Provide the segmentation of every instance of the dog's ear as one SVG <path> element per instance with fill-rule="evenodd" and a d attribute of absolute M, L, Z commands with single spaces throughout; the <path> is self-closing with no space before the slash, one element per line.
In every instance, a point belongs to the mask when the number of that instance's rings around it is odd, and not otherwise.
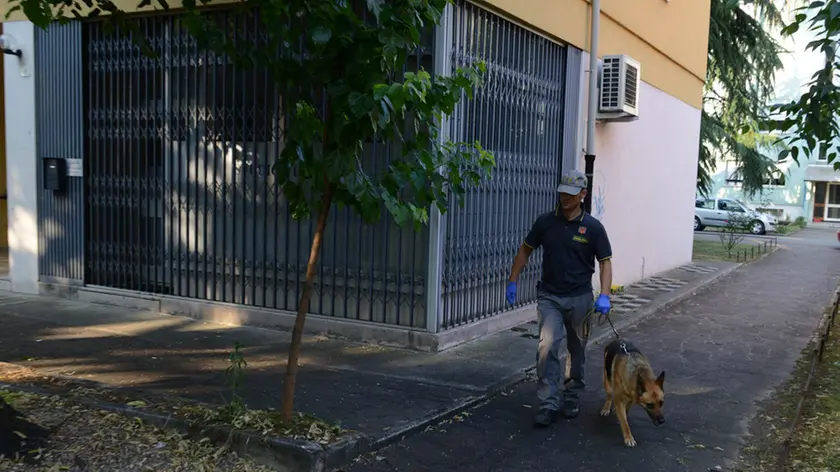
<path fill-rule="evenodd" d="M 637 396 L 641 397 L 645 392 L 645 380 L 641 373 L 640 373 L 638 374 L 637 375 L 636 382 L 636 386 Z"/>
<path fill-rule="evenodd" d="M 665 371 L 662 371 L 656 380 L 656 384 L 658 385 L 660 389 L 664 387 L 663 386 L 665 378 Z"/>

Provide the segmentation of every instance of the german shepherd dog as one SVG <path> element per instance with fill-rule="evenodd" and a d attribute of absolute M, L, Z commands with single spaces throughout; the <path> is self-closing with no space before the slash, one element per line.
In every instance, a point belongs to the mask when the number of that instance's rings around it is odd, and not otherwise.
<path fill-rule="evenodd" d="M 604 386 L 606 393 L 606 401 L 600 413 L 604 417 L 609 416 L 613 406 L 621 428 L 625 445 L 633 448 L 637 444 L 632 434 L 628 423 L 627 416 L 632 405 L 637 404 L 643 407 L 645 411 L 657 427 L 665 423 L 665 417 L 662 410 L 665 395 L 663 388 L 665 375 L 664 371 L 656 377 L 647 359 L 640 350 L 627 341 L 616 339 L 605 346 L 604 355 L 605 361 L 603 375 Z"/>

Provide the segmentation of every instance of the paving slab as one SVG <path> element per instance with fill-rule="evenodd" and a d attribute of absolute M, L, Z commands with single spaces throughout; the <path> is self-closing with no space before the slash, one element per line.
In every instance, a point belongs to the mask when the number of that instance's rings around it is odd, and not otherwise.
<path fill-rule="evenodd" d="M 735 462 L 757 403 L 788 377 L 840 280 L 840 251 L 833 248 L 780 243 L 780 249 L 767 257 L 744 266 L 701 290 L 695 295 L 620 332 L 645 352 L 656 370 L 666 370 L 666 424 L 656 428 L 639 407 L 630 413 L 631 427 L 639 446 L 626 449 L 615 417 L 601 418 L 598 412 L 603 403 L 601 344 L 590 347 L 586 377 L 589 393 L 582 398 L 581 415 L 575 420 L 563 420 L 547 429 L 534 429 L 530 421 L 536 405 L 535 382 L 523 382 L 462 415 L 358 460 L 344 471 L 483 471 L 566 470 L 584 472 L 704 472 L 719 466 L 724 470 Z"/>
<path fill-rule="evenodd" d="M 229 352 L 237 341 L 243 343 L 248 364 L 243 394 L 247 403 L 254 408 L 279 407 L 290 334 L 258 328 L 225 326 L 187 318 L 69 300 L 0 292 L 0 361 L 22 364 L 48 374 L 70 375 L 124 387 L 129 387 L 223 403 L 230 393 L 224 373 Z M 435 417 L 441 413 L 481 399 L 486 395 L 523 378 L 534 363 L 537 338 L 535 315 L 534 321 L 440 353 L 424 353 L 312 336 L 304 337 L 295 408 L 335 421 L 381 441 Z M 628 287 L 625 293 L 615 298 L 614 322 L 623 326 L 651 313 L 679 297 L 687 296 L 706 282 L 736 267 L 735 263 L 705 262 L 678 268 Z M 594 328 L 593 337 L 607 332 L 606 324 Z"/>

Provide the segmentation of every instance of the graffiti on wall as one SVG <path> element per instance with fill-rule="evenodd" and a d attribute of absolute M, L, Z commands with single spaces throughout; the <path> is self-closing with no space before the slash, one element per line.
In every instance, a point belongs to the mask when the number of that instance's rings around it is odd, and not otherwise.
<path fill-rule="evenodd" d="M 605 192 L 606 184 L 606 179 L 603 173 L 596 171 L 594 175 L 594 182 L 595 186 L 591 200 L 591 209 L 592 215 L 597 219 L 602 220 L 606 212 L 606 196 Z"/>

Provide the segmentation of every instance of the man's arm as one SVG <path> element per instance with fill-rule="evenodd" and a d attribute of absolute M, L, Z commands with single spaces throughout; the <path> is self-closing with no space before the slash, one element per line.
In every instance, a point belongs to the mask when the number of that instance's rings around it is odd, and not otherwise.
<path fill-rule="evenodd" d="M 601 292 L 595 304 L 596 311 L 600 313 L 606 313 L 610 311 L 611 307 L 610 300 L 612 281 L 612 263 L 611 265 L 612 251 L 610 241 L 605 229 L 601 226 L 595 234 L 594 245 L 594 253 L 599 263 L 600 271 L 600 284 Z"/>
<path fill-rule="evenodd" d="M 523 243 L 520 247 L 513 263 L 509 279 L 510 282 L 517 282 L 520 274 L 526 265 L 533 250 L 527 243 Z"/>
<path fill-rule="evenodd" d="M 611 259 L 608 258 L 599 262 L 600 268 L 600 281 L 601 293 L 610 294 L 610 290 L 612 286 L 612 268 Z"/>
<path fill-rule="evenodd" d="M 538 218 L 534 223 L 531 228 L 523 243 L 520 247 L 514 260 L 505 293 L 506 299 L 510 305 L 514 305 L 516 300 L 517 284 L 520 273 L 526 265 L 533 250 L 540 246 L 542 237 L 543 229 L 542 219 Z"/>

